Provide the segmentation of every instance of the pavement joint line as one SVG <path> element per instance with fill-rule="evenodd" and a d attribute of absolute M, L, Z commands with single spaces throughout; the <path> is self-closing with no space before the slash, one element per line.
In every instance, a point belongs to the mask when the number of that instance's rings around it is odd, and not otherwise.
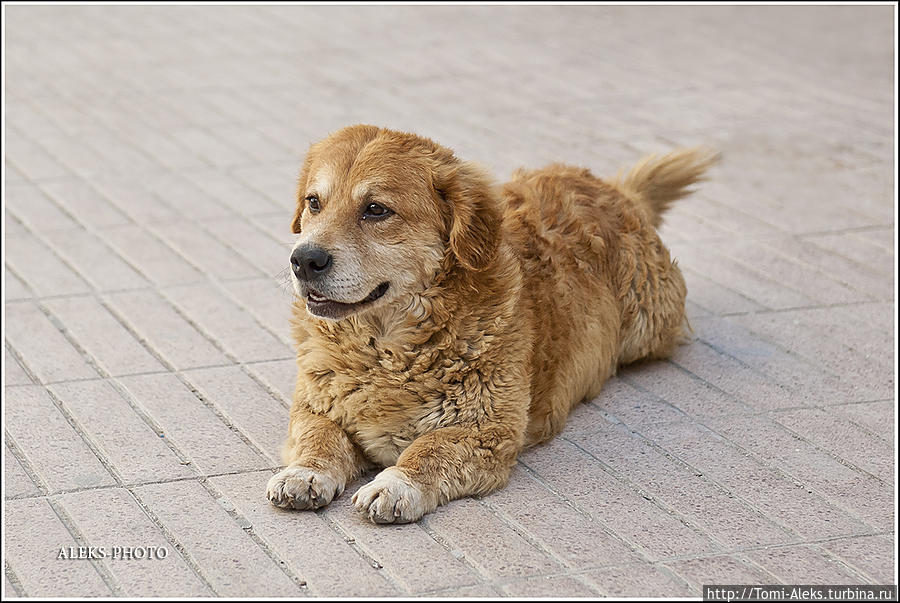
<path fill-rule="evenodd" d="M 111 374 L 110 376 L 73 377 L 48 381 L 40 381 L 28 371 L 25 372 L 34 380 L 30 383 L 8 384 L 3 387 L 9 389 L 33 387 L 37 385 L 55 385 L 69 383 L 77 383 L 97 381 L 108 381 L 123 378 L 154 375 L 174 374 L 186 371 L 197 371 L 207 369 L 238 367 L 252 367 L 257 364 L 263 364 L 273 362 L 296 360 L 292 357 L 281 357 L 244 363 L 234 362 L 197 366 L 181 370 L 168 370 L 170 369 Z M 267 388 L 269 393 L 281 399 L 284 404 L 289 407 L 288 402 L 275 391 L 264 384 L 259 383 Z M 8 347 L 11 354 L 18 358 L 12 347 Z M 254 375 L 250 375 L 255 380 L 259 379 Z"/>
<path fill-rule="evenodd" d="M 51 401 L 75 432 L 81 439 L 111 477 L 117 486 L 122 486 L 124 482 L 121 474 L 107 456 L 102 448 L 79 422 L 75 416 L 67 407 L 63 400 L 50 387 L 45 385 L 43 388 L 48 395 Z"/>
<path fill-rule="evenodd" d="M 42 383 L 34 371 L 25 360 L 21 353 L 16 349 L 8 339 L 5 339 L 5 346 L 7 350 L 13 358 L 20 366 L 32 383 L 28 384 L 8 385 L 4 385 L 4 389 L 11 387 L 27 387 Z"/>
<path fill-rule="evenodd" d="M 528 529 L 495 505 L 492 504 L 483 497 L 477 497 L 475 500 L 483 507 L 493 514 L 501 523 L 528 543 L 535 549 L 564 568 L 572 569 L 573 565 L 562 556 L 553 551 L 539 536 L 530 533 Z"/>
<path fill-rule="evenodd" d="M 590 457 L 607 473 L 628 488 L 650 502 L 668 515 L 676 519 L 685 526 L 712 543 L 720 552 L 725 550 L 729 547 L 717 537 L 710 533 L 684 514 L 677 508 L 666 502 L 662 498 L 624 476 L 618 471 L 614 469 L 579 444 L 561 434 L 556 436 Z"/>
<path fill-rule="evenodd" d="M 852 308 L 860 306 L 864 306 L 883 305 L 890 302 L 887 300 L 874 299 L 849 302 L 840 302 L 836 303 L 786 307 L 780 308 L 768 308 L 738 312 L 731 312 L 715 314 L 716 316 L 725 318 L 747 316 L 785 313 L 803 311 L 810 311 L 839 308 Z"/>
<path fill-rule="evenodd" d="M 603 517 L 597 516 L 586 510 L 574 500 L 568 498 L 557 489 L 545 481 L 541 475 L 520 458 L 517 462 L 530 476 L 560 500 L 600 528 L 612 538 L 634 554 L 643 562 L 652 563 L 654 558 L 651 552 L 638 544 L 633 543 L 625 537 L 617 532 L 607 523 Z"/>
<path fill-rule="evenodd" d="M 873 579 L 865 572 L 856 568 L 856 567 L 842 558 L 828 550 L 817 545 L 813 544 L 814 545 L 806 545 L 811 549 L 818 553 L 830 561 L 844 567 L 852 574 L 856 574 L 863 584 L 875 584 L 878 582 Z"/>
<path fill-rule="evenodd" d="M 4 432 L 5 442 L 9 451 L 19 463 L 32 483 L 37 489 L 40 494 L 34 495 L 21 496 L 21 498 L 38 498 L 47 496 L 51 491 L 48 484 L 34 468 L 27 456 L 6 428 L 4 428 Z M 8 500 L 12 497 L 5 497 Z"/>
<path fill-rule="evenodd" d="M 121 488 L 129 489 L 155 485 L 168 484 L 178 482 L 213 478 L 225 476 L 240 475 L 265 471 L 276 472 L 284 467 L 264 467 L 260 468 L 243 469 L 223 472 L 209 473 L 198 472 L 194 475 L 156 480 L 141 481 L 118 484 L 110 484 L 63 489 L 35 495 L 20 495 L 8 496 L 5 500 L 28 500 L 51 497 L 56 497 L 73 493 Z"/>
<path fill-rule="evenodd" d="M 869 225 L 852 227 L 848 227 L 831 230 L 811 231 L 796 235 L 800 240 L 832 235 L 854 234 L 875 231 L 892 229 L 893 224 L 879 224 L 877 225 Z M 879 243 L 872 242 L 873 244 L 892 253 L 894 249 L 885 247 Z"/>
<path fill-rule="evenodd" d="M 8 556 L 5 555 L 4 562 L 4 571 L 6 579 L 17 597 L 26 597 L 27 595 L 23 586 L 19 578 L 9 564 Z"/>
<path fill-rule="evenodd" d="M 290 336 L 284 336 L 284 332 L 290 332 L 290 318 L 285 314 L 282 333 L 277 332 L 266 325 L 263 322 L 255 311 L 248 307 L 230 291 L 220 283 L 213 281 L 213 285 L 218 291 L 222 295 L 238 308 L 244 312 L 255 322 L 259 329 L 269 334 L 277 340 L 293 348 L 295 344 Z M 290 308 L 294 299 L 285 300 L 285 309 Z"/>
<path fill-rule="evenodd" d="M 110 385 L 137 416 L 141 420 L 158 436 L 165 436 L 165 429 L 151 415 L 143 406 L 137 398 L 117 379 L 106 380 Z M 190 465 L 189 469 L 196 474 L 202 473 L 196 467 L 193 462 L 193 458 L 188 456 L 168 437 L 160 437 L 168 448 L 179 461 L 182 465 Z"/>
<path fill-rule="evenodd" d="M 347 530 L 329 516 L 327 505 L 313 511 L 327 527 L 339 536 L 357 554 L 370 566 L 382 573 L 386 581 L 400 593 L 406 592 L 408 594 L 413 595 L 412 591 L 403 580 L 398 577 L 381 563 L 373 553 Z"/>
<path fill-rule="evenodd" d="M 229 502 L 230 509 L 220 502 L 229 498 L 217 489 L 206 477 L 201 477 L 197 481 L 229 517 L 263 552 L 290 580 L 308 596 L 310 595 L 307 582 L 274 550 L 268 544 L 263 537 L 256 533 L 250 521 L 245 517 Z"/>
<path fill-rule="evenodd" d="M 246 375 L 277 401 L 286 409 L 290 411 L 293 405 L 293 401 L 285 398 L 283 394 L 265 382 L 262 378 L 252 371 L 252 365 L 244 364 L 240 364 L 241 371 Z M 287 360 L 295 360 L 293 359 L 284 359 Z"/>
<path fill-rule="evenodd" d="M 634 562 L 595 565 L 577 569 L 566 569 L 556 572 L 541 572 L 513 578 L 505 577 L 467 585 L 449 587 L 432 591 L 422 591 L 416 596 L 424 596 L 471 586 L 490 585 L 495 586 L 541 578 L 573 576 L 605 569 L 622 568 L 639 565 L 652 566 L 658 569 L 668 569 L 670 573 L 675 573 L 669 568 L 665 568 L 666 564 L 678 562 L 739 556 L 750 552 L 801 547 L 807 548 L 835 541 L 874 536 L 894 536 L 893 532 L 887 531 L 837 536 L 817 539 L 769 545 L 758 545 L 743 547 L 737 547 L 730 550 L 689 555 L 681 555 L 662 557 L 654 561 L 646 560 Z M 678 575 L 679 579 L 686 581 Z"/>
<path fill-rule="evenodd" d="M 476 499 L 481 505 L 487 509 L 502 523 L 519 536 L 535 549 L 567 570 L 572 570 L 577 569 L 573 564 L 554 551 L 539 537 L 529 532 L 528 529 L 506 513 L 492 504 L 483 497 L 477 497 Z M 600 593 L 596 584 L 590 579 L 579 580 L 587 587 L 599 595 Z"/>
<path fill-rule="evenodd" d="M 869 299 L 860 301 L 881 301 L 875 299 L 871 293 L 862 290 L 852 284 L 840 279 L 834 277 L 821 267 L 797 258 L 769 244 L 768 239 L 763 239 L 758 242 L 772 253 L 812 271 L 821 276 L 850 289 L 868 298 Z M 881 276 L 881 274 L 872 270 L 867 266 L 849 258 L 845 258 L 858 265 L 875 276 Z M 785 237 L 799 244 L 805 243 L 799 234 L 795 234 Z M 734 260 L 745 265 L 738 257 L 732 256 L 728 256 Z M 845 257 L 838 253 L 834 254 L 840 257 Z"/>
<path fill-rule="evenodd" d="M 52 312 L 52 310 L 43 303 L 39 301 L 35 303 L 39 309 L 57 330 L 81 357 L 89 367 L 95 371 L 102 378 L 106 378 L 111 377 L 109 373 L 82 345 L 71 331 L 64 325 L 63 321 Z"/>
<path fill-rule="evenodd" d="M 79 547 L 90 547 L 91 543 L 80 529 L 72 518 L 65 510 L 63 505 L 57 500 L 50 498 L 45 499 L 64 527 L 68 531 Z M 90 558 L 89 561 L 91 565 L 111 592 L 114 597 L 122 596 L 124 593 L 124 588 L 115 577 L 111 571 L 107 568 L 102 559 L 98 559 Z"/>
<path fill-rule="evenodd" d="M 776 466 L 769 465 L 759 458 L 753 453 L 741 447 L 731 439 L 724 436 L 705 424 L 699 419 L 691 419 L 690 422 L 700 426 L 704 429 L 714 434 L 726 444 L 762 467 L 773 472 L 781 477 L 785 481 L 802 486 L 819 499 L 826 503 L 847 514 L 852 518 L 860 523 L 869 527 L 873 527 L 868 522 L 829 497 L 808 486 Z M 622 421 L 617 418 L 616 421 L 627 427 L 631 432 L 636 434 L 649 443 L 654 447 L 660 446 L 651 440 L 640 434 L 638 430 L 646 426 L 638 425 L 630 425 Z M 877 477 L 872 475 L 853 466 L 841 463 L 856 471 L 859 471 L 870 477 L 877 479 Z M 751 416 L 764 416 L 768 417 L 772 411 L 765 411 Z M 703 473 L 693 467 L 684 461 L 680 461 L 693 471 Z M 828 453 L 828 450 L 822 450 L 812 442 L 807 442 L 817 449 Z M 790 432 L 801 440 L 806 441 L 802 436 Z M 774 522 L 776 520 L 769 518 L 764 514 L 762 514 L 764 518 Z M 804 407 L 802 409 L 816 409 L 820 407 Z M 665 424 L 670 422 L 658 422 L 653 425 Z M 600 409 L 605 414 L 610 414 L 605 411 Z M 726 486 L 719 485 L 720 489 Z M 841 459 L 835 458 L 839 463 Z M 792 409 L 782 409 L 785 410 L 794 410 Z M 727 415 L 725 418 L 733 415 Z M 834 456 L 829 453 L 829 456 Z"/>
<path fill-rule="evenodd" d="M 662 364 L 667 364 L 671 366 L 687 376 L 693 382 L 701 384 L 707 387 L 721 395 L 736 402 L 745 409 L 743 413 L 732 413 L 736 416 L 752 415 L 757 409 L 739 397 L 722 389 L 715 384 L 710 382 L 680 365 L 670 358 L 659 361 Z M 637 383 L 626 374 L 619 377 L 629 385 L 645 393 L 657 395 Z M 709 418 L 699 414 L 697 418 Z M 743 364 L 740 360 L 735 358 L 736 361 Z M 771 378 L 766 380 L 771 382 Z"/>
<path fill-rule="evenodd" d="M 845 507 L 842 502 L 821 491 L 818 486 L 814 487 L 795 477 L 779 465 L 770 464 L 753 452 L 743 447 L 738 443 L 719 432 L 714 428 L 697 419 L 697 423 L 723 440 L 728 445 L 768 469 L 773 471 L 778 475 L 783 476 L 788 483 L 800 485 L 808 491 L 849 516 L 863 525 L 873 530 L 878 529 L 856 511 Z"/>
<path fill-rule="evenodd" d="M 204 570 L 187 549 L 175 536 L 161 520 L 148 504 L 147 505 L 135 490 L 138 486 L 125 487 L 125 489 L 148 518 L 160 532 L 168 543 L 173 546 L 188 567 L 215 596 L 221 596 L 213 585 L 211 580 L 207 577 Z"/>
<path fill-rule="evenodd" d="M 704 482 L 710 484 L 721 493 L 740 502 L 747 508 L 759 519 L 770 522 L 792 538 L 802 538 L 801 534 L 777 518 L 768 515 L 753 503 L 717 480 L 709 477 L 706 472 L 694 466 L 666 448 L 639 432 L 640 427 L 625 426 L 632 436 L 636 436 L 651 448 L 655 450 L 665 458 L 689 471 Z"/>
<path fill-rule="evenodd" d="M 223 354 L 226 358 L 234 364 L 239 364 L 240 361 L 234 352 L 229 349 L 211 333 L 189 315 L 185 309 L 178 305 L 174 301 L 167 292 L 166 288 L 159 288 L 158 292 L 166 304 L 172 308 L 176 313 L 192 327 L 217 350 Z M 189 370 L 189 366 L 181 370 Z"/>
<path fill-rule="evenodd" d="M 822 447 L 820 443 L 810 438 L 809 436 L 802 434 L 779 422 L 776 417 L 770 417 L 768 417 L 780 427 L 802 441 L 810 445 L 817 450 L 824 453 L 831 458 L 845 466 L 866 476 L 877 481 L 886 486 L 893 487 L 892 483 L 886 481 L 880 477 L 844 458 L 831 449 Z"/>
<path fill-rule="evenodd" d="M 119 311 L 115 304 L 111 302 L 108 295 L 97 296 L 97 301 L 125 330 L 130 335 L 156 360 L 169 372 L 177 372 L 177 368 L 154 347 L 147 338 L 142 335 L 123 313 Z"/>
<path fill-rule="evenodd" d="M 205 395 L 199 387 L 189 380 L 189 376 L 180 371 L 175 373 L 178 378 L 202 404 L 208 408 L 223 423 L 233 432 L 254 452 L 261 458 L 266 460 L 270 460 L 268 453 L 262 450 L 219 406 Z"/>
<path fill-rule="evenodd" d="M 473 575 L 480 577 L 482 581 L 490 580 L 490 577 L 483 567 L 472 559 L 461 549 L 453 547 L 442 534 L 441 534 L 430 525 L 429 517 L 426 514 L 418 523 L 420 529 L 449 554 L 454 558 L 461 562 Z"/>
<path fill-rule="evenodd" d="M 739 329 L 743 329 L 783 354 L 792 357 L 800 362 L 805 366 L 836 381 L 847 384 L 847 381 L 839 375 L 833 372 L 828 368 L 814 362 L 814 360 L 777 342 L 770 340 L 755 333 L 749 329 L 738 325 Z M 728 350 L 720 347 L 713 342 L 706 339 L 702 336 L 698 336 L 697 340 L 708 346 L 718 353 L 727 357 L 734 361 L 743 362 L 740 358 L 728 352 Z M 777 383 L 769 376 L 763 373 L 770 382 Z"/>

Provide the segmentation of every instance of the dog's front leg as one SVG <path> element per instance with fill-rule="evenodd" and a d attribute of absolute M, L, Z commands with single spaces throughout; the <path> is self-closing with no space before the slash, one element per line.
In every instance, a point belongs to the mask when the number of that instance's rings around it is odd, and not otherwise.
<path fill-rule="evenodd" d="M 488 493 L 505 485 L 523 441 L 521 430 L 502 427 L 455 426 L 439 429 L 419 437 L 401 454 L 394 466 L 387 468 L 377 475 L 374 480 L 357 491 L 352 500 L 358 510 L 377 523 L 403 523 L 415 521 L 441 504 L 460 497 Z"/>
<path fill-rule="evenodd" d="M 315 509 L 326 505 L 343 492 L 346 484 L 359 475 L 365 466 L 364 458 L 342 429 L 329 419 L 295 406 L 291 412 L 289 435 L 283 452 L 286 468 L 271 478 L 267 485 L 267 497 L 272 504 L 278 507 L 300 509 Z"/>

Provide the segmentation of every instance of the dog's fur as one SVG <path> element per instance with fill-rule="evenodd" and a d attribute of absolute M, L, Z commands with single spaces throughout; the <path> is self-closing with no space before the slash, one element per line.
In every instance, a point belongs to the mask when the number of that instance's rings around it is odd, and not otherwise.
<path fill-rule="evenodd" d="M 586 169 L 555 164 L 539 170 L 516 172 L 511 181 L 498 188 L 484 170 L 456 158 L 450 150 L 420 136 L 367 126 L 351 126 L 310 147 L 301 172 L 293 231 L 300 234 L 297 246 L 313 244 L 334 254 L 331 276 L 316 285 L 319 296 L 349 304 L 363 299 L 383 282 L 390 282 L 386 295 L 360 308 L 316 316 L 307 283 L 296 275 L 293 332 L 297 345 L 298 374 L 284 456 L 287 467 L 268 482 L 267 498 L 278 507 L 307 509 L 325 506 L 368 466 L 387 467 L 352 497 L 357 509 L 376 522 L 410 522 L 454 498 L 487 493 L 504 486 L 519 451 L 557 435 L 574 405 L 595 396 L 620 364 L 668 355 L 684 334 L 686 284 L 656 232 L 662 211 L 701 178 L 716 156 L 699 148 L 646 159 L 612 183 L 596 178 Z M 367 219 L 361 215 L 373 201 L 396 212 L 385 219 Z M 317 196 L 319 212 L 310 211 L 307 196 Z"/>

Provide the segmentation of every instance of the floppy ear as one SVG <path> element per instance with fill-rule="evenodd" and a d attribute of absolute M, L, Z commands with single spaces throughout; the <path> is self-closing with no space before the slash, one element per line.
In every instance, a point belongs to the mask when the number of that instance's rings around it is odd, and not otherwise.
<path fill-rule="evenodd" d="M 451 215 L 449 238 L 449 247 L 460 263 L 465 267 L 476 271 L 483 270 L 494 258 L 499 247 L 501 216 L 498 193 L 490 175 L 486 170 L 473 163 L 464 162 L 446 166 L 443 173 L 437 177 L 436 189 L 449 204 Z"/>
<path fill-rule="evenodd" d="M 306 188 L 309 175 L 311 160 L 311 152 L 308 152 L 302 166 L 298 180 L 296 199 L 296 206 L 292 221 L 292 232 L 298 235 L 301 231 L 301 222 L 303 210 L 306 206 Z"/>

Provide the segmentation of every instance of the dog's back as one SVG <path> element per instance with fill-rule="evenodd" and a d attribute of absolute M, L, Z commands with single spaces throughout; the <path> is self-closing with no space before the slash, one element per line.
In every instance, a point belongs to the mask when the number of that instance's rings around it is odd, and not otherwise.
<path fill-rule="evenodd" d="M 532 401 L 527 442 L 531 444 L 545 440 L 561 430 L 570 409 L 582 399 L 594 397 L 619 365 L 645 358 L 667 357 L 685 333 L 684 302 L 687 290 L 680 272 L 656 232 L 662 214 L 673 201 L 690 193 L 687 187 L 699 181 L 717 157 L 702 149 L 686 149 L 659 157 L 649 156 L 614 182 L 601 181 L 585 169 L 556 164 L 538 170 L 520 171 L 502 188 L 505 204 L 504 235 L 519 255 L 525 280 L 523 309 L 534 330 Z"/>

